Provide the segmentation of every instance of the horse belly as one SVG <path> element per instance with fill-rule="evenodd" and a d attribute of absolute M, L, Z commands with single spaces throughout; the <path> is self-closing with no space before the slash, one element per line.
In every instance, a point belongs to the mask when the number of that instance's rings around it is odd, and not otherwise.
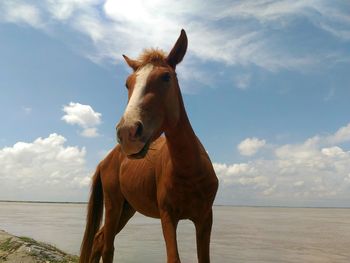
<path fill-rule="evenodd" d="M 122 164 L 120 172 L 120 185 L 121 191 L 123 195 L 130 205 L 137 211 L 145 215 L 150 217 L 159 218 L 159 213 L 157 201 L 156 190 L 156 180 L 154 168 L 146 162 L 141 160 L 128 160 Z"/>

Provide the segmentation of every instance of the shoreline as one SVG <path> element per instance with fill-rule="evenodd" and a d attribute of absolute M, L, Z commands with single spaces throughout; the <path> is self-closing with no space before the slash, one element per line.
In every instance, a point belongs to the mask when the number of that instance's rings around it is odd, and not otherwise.
<path fill-rule="evenodd" d="M 307 209 L 350 209 L 350 206 L 346 207 L 347 206 L 294 206 L 274 205 L 270 205 L 272 206 L 266 205 L 239 205 L 219 204 L 215 204 L 212 206 L 217 207 L 234 207 L 241 208 L 239 207 L 246 208 L 285 208 L 292 209 L 296 208 Z M 89 203 L 87 202 L 80 202 L 60 201 L 26 201 L 22 200 L 18 201 L 14 200 L 0 200 L 0 203 L 18 203 L 39 204 L 73 204 L 71 205 L 79 204 L 83 204 L 87 205 Z"/>
<path fill-rule="evenodd" d="M 61 201 L 26 201 L 20 200 L 22 201 L 8 200 L 0 200 L 0 203 L 31 203 L 48 204 L 88 204 L 88 202 L 77 202 Z"/>
<path fill-rule="evenodd" d="M 0 229 L 0 262 L 15 263 L 21 262 L 26 263 L 49 263 L 53 262 L 58 263 L 77 263 L 79 260 L 78 256 L 68 254 L 57 248 L 49 244 L 37 241 L 31 238 L 25 237 L 21 237 L 15 236 L 5 231 Z"/>

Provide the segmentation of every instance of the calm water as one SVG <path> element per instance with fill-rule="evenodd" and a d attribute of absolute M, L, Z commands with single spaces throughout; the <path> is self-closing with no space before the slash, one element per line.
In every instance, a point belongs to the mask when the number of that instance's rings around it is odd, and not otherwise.
<path fill-rule="evenodd" d="M 270 262 L 350 262 L 350 209 L 287 208 L 223 207 L 215 207 L 211 249 L 212 262 Z M 16 235 L 27 236 L 53 244 L 70 253 L 78 254 L 85 221 L 85 205 L 69 204 L 39 204 L 17 203 L 0 203 L 0 228 Z M 165 249 L 159 221 L 136 214 L 117 237 L 115 243 L 116 249 L 115 262 L 129 263 L 144 262 L 161 263 L 165 262 Z M 178 240 L 182 262 L 196 262 L 194 225 L 188 221 L 184 221 L 179 224 L 178 235 Z"/>

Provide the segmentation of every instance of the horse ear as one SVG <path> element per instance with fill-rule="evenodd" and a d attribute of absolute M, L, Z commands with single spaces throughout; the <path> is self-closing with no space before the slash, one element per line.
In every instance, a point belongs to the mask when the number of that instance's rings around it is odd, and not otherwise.
<path fill-rule="evenodd" d="M 174 46 L 167 57 L 167 59 L 166 59 L 169 65 L 175 69 L 177 64 L 180 63 L 185 55 L 187 49 L 188 43 L 188 41 L 186 33 L 184 29 L 182 29 L 179 37 Z"/>
<path fill-rule="evenodd" d="M 139 68 L 140 64 L 138 61 L 130 59 L 130 58 L 125 55 L 122 55 L 128 65 L 135 71 Z"/>

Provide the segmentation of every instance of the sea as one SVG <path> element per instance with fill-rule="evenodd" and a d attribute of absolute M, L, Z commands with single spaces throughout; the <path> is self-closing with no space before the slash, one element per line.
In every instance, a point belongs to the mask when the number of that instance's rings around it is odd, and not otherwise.
<path fill-rule="evenodd" d="M 214 219 L 211 243 L 211 262 L 218 263 L 264 262 L 268 263 L 281 262 L 309 263 L 336 262 L 350 262 L 350 209 L 342 208 L 303 208 L 214 206 Z M 37 240 L 49 243 L 67 252 L 78 255 L 85 224 L 86 204 L 34 203 L 0 202 L 0 228 L 14 235 L 31 237 Z M 160 221 L 136 213 L 123 230 L 116 236 L 114 262 L 127 263 L 147 262 L 151 263 L 162 263 L 166 262 L 165 246 L 162 234 Z M 181 262 L 197 262 L 196 255 L 195 230 L 191 221 L 180 221 L 178 228 L 178 243 Z"/>

